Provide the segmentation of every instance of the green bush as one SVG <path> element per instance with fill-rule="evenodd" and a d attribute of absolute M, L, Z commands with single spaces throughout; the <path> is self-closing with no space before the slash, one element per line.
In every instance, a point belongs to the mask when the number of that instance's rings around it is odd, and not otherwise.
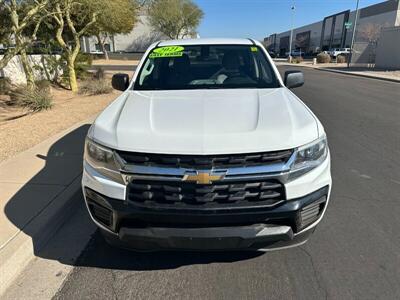
<path fill-rule="evenodd" d="M 331 59 L 330 55 L 326 53 L 325 53 L 322 52 L 317 55 L 317 63 L 330 63 Z"/>
<path fill-rule="evenodd" d="M 75 61 L 75 68 L 76 78 L 81 80 L 85 80 L 90 77 L 91 74 L 88 71 L 92 65 L 92 63 L 93 59 L 91 55 L 83 53 L 79 53 Z M 69 85 L 69 79 L 68 74 L 69 72 L 67 64 L 65 63 L 67 58 L 66 59 L 66 54 L 63 54 L 63 55 L 59 61 L 60 65 L 61 66 L 63 71 L 63 75 L 61 77 L 61 83 L 65 85 Z"/>
<path fill-rule="evenodd" d="M 89 95 L 95 95 L 106 94 L 110 93 L 113 89 L 111 86 L 109 81 L 105 79 L 94 79 L 90 80 L 87 80 L 83 81 L 80 85 L 79 92 L 80 94 Z"/>
<path fill-rule="evenodd" d="M 53 105 L 53 98 L 51 94 L 49 89 L 45 89 L 35 88 L 30 89 L 25 86 L 21 86 L 13 90 L 10 95 L 13 102 L 17 105 L 28 109 L 33 112 L 51 109 Z"/>
<path fill-rule="evenodd" d="M 46 80 L 42 79 L 44 80 L 39 80 L 35 81 L 36 87 L 39 89 L 41 89 L 50 91 L 51 83 L 50 81 Z"/>
<path fill-rule="evenodd" d="M 75 70 L 77 78 L 78 79 L 84 80 L 84 79 L 88 78 L 89 74 L 88 69 L 92 66 L 93 58 L 91 55 L 83 53 L 79 53 L 76 59 L 75 64 Z"/>
<path fill-rule="evenodd" d="M 347 61 L 346 56 L 342 55 L 338 55 L 337 58 L 337 63 L 346 63 Z"/>
<path fill-rule="evenodd" d="M 9 78 L 3 77 L 4 78 L 0 78 L 0 94 L 8 94 L 10 92 L 11 88 L 11 82 Z"/>
<path fill-rule="evenodd" d="M 98 79 L 103 79 L 105 78 L 105 74 L 104 69 L 100 67 L 100 68 L 97 69 L 94 75 L 95 78 Z"/>
<path fill-rule="evenodd" d="M 304 59 L 300 56 L 295 58 L 292 60 L 293 63 L 298 64 L 304 61 Z"/>

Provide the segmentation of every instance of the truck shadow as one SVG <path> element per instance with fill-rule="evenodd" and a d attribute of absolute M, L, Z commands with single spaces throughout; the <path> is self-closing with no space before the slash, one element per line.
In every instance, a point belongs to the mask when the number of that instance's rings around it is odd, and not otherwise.
<path fill-rule="evenodd" d="M 45 160 L 45 166 L 19 190 L 7 203 L 4 210 L 5 214 L 11 223 L 32 239 L 34 255 L 49 260 L 55 260 L 67 265 L 126 270 L 151 270 L 176 268 L 184 265 L 201 264 L 216 262 L 230 262 L 249 259 L 259 256 L 262 252 L 170 252 L 140 253 L 114 248 L 106 244 L 100 233 L 95 228 L 86 210 L 82 193 L 79 189 L 70 199 L 75 203 L 67 210 L 65 221 L 59 225 L 57 221 L 42 225 L 35 225 L 45 212 L 46 209 L 50 209 L 54 202 L 59 200 L 66 188 L 72 181 L 80 178 L 82 170 L 82 161 L 85 137 L 90 126 L 86 124 L 76 129 L 55 142 L 50 148 L 47 154 L 37 153 L 38 158 Z M 52 226 L 61 226 L 49 240 L 46 229 Z M 84 243 L 90 242 L 85 247 Z M 83 253 L 79 252 L 84 248 Z"/>
<path fill-rule="evenodd" d="M 139 252 L 135 252 L 123 249 L 118 249 L 107 244 L 104 240 L 100 232 L 96 231 L 91 240 L 77 261 L 76 266 L 104 268 L 116 270 L 124 270 L 145 271 L 158 270 L 175 269 L 184 266 L 201 264 L 220 263 L 227 263 L 251 259 L 259 256 L 265 253 L 258 251 L 231 251 L 209 252 L 197 252 L 193 251 L 189 252 L 177 251 Z"/>

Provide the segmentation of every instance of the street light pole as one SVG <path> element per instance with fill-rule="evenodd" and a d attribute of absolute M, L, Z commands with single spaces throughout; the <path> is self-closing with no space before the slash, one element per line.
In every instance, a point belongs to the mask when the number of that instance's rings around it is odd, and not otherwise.
<path fill-rule="evenodd" d="M 295 5 L 295 1 L 293 0 L 293 4 L 291 8 L 292 13 L 291 14 L 291 30 L 290 34 L 289 51 L 289 61 L 291 64 L 292 60 L 292 46 L 294 23 Z"/>
<path fill-rule="evenodd" d="M 357 0 L 355 15 L 355 19 L 353 29 L 351 44 L 350 49 L 350 55 L 347 64 L 348 69 L 350 66 L 353 55 L 353 49 L 355 40 L 356 30 L 357 23 L 358 19 L 359 9 L 359 0 Z"/>

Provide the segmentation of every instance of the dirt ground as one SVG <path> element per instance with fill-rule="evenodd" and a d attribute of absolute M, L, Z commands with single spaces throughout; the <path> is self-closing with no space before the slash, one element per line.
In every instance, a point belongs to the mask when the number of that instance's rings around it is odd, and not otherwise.
<path fill-rule="evenodd" d="M 54 97 L 54 104 L 53 109 L 32 114 L 23 109 L 8 104 L 9 97 L 4 95 L 0 95 L 0 161 L 5 160 L 25 150 L 30 148 L 51 136 L 71 126 L 76 123 L 96 114 L 100 112 L 121 93 L 114 91 L 108 95 L 90 96 L 85 96 L 74 94 L 70 91 L 59 88 L 52 88 L 52 93 Z"/>

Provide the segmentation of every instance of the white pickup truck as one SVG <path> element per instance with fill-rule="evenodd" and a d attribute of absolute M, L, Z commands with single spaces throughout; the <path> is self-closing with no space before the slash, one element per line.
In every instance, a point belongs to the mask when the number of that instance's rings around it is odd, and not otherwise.
<path fill-rule="evenodd" d="M 336 49 L 332 49 L 329 51 L 328 52 L 329 55 L 335 58 L 340 55 L 342 55 L 346 56 L 350 54 L 350 48 L 334 48 Z"/>
<path fill-rule="evenodd" d="M 90 215 L 110 244 L 137 250 L 180 249 L 184 250 L 277 249 L 304 244 L 321 220 L 327 208 L 331 189 L 330 154 L 323 126 L 314 114 L 290 89 L 303 85 L 304 77 L 300 71 L 286 71 L 283 80 L 265 48 L 258 42 L 248 39 L 195 39 L 155 42 L 145 53 L 131 81 L 127 74 L 115 74 L 112 81 L 114 88 L 124 92 L 99 115 L 89 130 L 86 141 L 82 185 L 86 204 Z"/>

